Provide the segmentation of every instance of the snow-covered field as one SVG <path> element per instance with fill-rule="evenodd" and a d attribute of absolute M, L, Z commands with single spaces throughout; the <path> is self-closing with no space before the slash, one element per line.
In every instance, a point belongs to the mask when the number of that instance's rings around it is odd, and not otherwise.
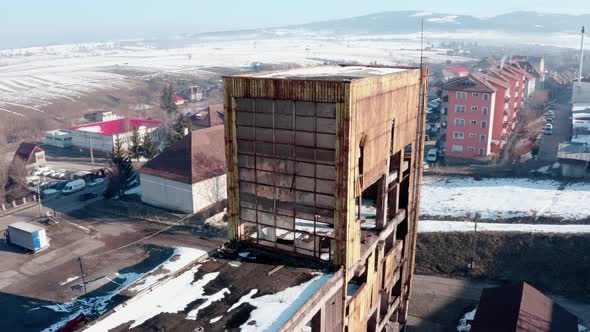
<path fill-rule="evenodd" d="M 203 69 L 210 67 L 249 67 L 254 62 L 271 63 L 294 63 L 304 65 L 321 64 L 325 61 L 353 62 L 370 63 L 376 61 L 381 64 L 402 65 L 419 62 L 419 40 L 416 34 L 400 36 L 338 36 L 297 31 L 274 31 L 243 35 L 216 37 L 207 37 L 174 41 L 175 46 L 157 46 L 153 43 L 137 41 L 76 44 L 0 50 L 0 112 L 17 116 L 26 116 L 32 112 L 43 112 L 43 106 L 57 99 L 75 100 L 79 97 L 97 90 L 109 90 L 128 85 L 132 80 L 148 78 L 162 73 L 173 74 L 212 75 Z M 446 48 L 425 52 L 430 62 L 443 62 L 447 60 L 463 61 L 468 59 L 446 55 Z M 139 70 L 143 75 L 131 77 L 124 74 L 125 70 Z"/>
<path fill-rule="evenodd" d="M 420 214 L 422 219 L 461 220 L 468 214 L 474 215 L 479 212 L 482 218 L 491 220 L 511 218 L 532 218 L 536 220 L 541 217 L 549 217 L 564 221 L 590 218 L 590 183 L 576 183 L 564 185 L 555 181 L 508 178 L 475 180 L 471 178 L 445 178 L 430 176 L 424 176 L 422 185 Z"/>
<path fill-rule="evenodd" d="M 517 224 L 495 223 L 489 223 L 479 222 L 477 225 L 477 231 L 509 232 L 530 233 L 556 233 L 563 234 L 590 233 L 590 225 L 561 225 L 539 224 Z M 420 220 L 418 228 L 419 233 L 444 232 L 475 232 L 475 222 L 450 221 L 430 220 Z"/>

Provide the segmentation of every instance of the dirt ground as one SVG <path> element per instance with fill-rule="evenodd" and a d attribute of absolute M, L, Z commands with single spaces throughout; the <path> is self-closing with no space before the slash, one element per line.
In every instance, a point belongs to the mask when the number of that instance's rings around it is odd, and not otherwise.
<path fill-rule="evenodd" d="M 500 282 L 510 282 L 524 280 L 544 292 L 567 296 L 582 301 L 590 301 L 590 285 L 587 280 L 590 275 L 590 235 L 530 234 L 479 232 L 476 236 L 471 233 L 427 233 L 419 234 L 417 246 L 416 263 L 416 273 L 420 274 L 464 278 L 481 281 Z M 474 256 L 474 269 L 468 270 L 467 265 Z"/>

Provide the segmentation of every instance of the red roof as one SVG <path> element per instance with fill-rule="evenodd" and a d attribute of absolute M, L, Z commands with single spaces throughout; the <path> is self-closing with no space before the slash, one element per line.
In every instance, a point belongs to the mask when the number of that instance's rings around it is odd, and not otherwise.
<path fill-rule="evenodd" d="M 161 127 L 162 123 L 160 120 L 137 118 L 124 118 L 118 119 L 95 123 L 86 124 L 78 126 L 71 127 L 71 130 L 76 130 L 95 133 L 104 135 L 111 136 L 131 131 L 136 128 L 138 129 L 142 127 L 151 128 Z"/>
<path fill-rule="evenodd" d="M 176 96 L 174 97 L 176 101 L 184 101 L 184 99 L 183 98 L 179 96 Z"/>
<path fill-rule="evenodd" d="M 462 66 L 453 66 L 448 68 L 458 73 L 468 73 L 469 71 L 470 70 Z"/>

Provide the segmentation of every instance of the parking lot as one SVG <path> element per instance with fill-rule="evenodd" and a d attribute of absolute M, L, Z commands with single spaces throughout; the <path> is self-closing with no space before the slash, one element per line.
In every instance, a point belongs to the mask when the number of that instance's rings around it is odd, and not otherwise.
<path fill-rule="evenodd" d="M 0 331 L 39 331 L 58 320 L 61 314 L 49 312 L 41 306 L 68 302 L 84 294 L 78 257 L 82 258 L 89 293 L 105 291 L 115 282 L 120 273 L 143 273 L 165 260 L 176 247 L 191 247 L 208 251 L 219 246 L 225 241 L 220 237 L 209 237 L 205 234 L 200 234 L 190 227 L 171 229 L 156 236 L 145 239 L 145 237 L 163 229 L 165 225 L 151 222 L 133 217 L 127 217 L 115 212 L 116 208 L 109 208 L 109 204 L 124 204 L 125 202 L 105 201 L 100 195 L 93 200 L 80 201 L 78 197 L 85 192 L 101 192 L 105 187 L 98 186 L 70 195 L 57 194 L 43 201 L 42 213 L 56 209 L 58 224 L 44 224 L 37 205 L 0 218 L 0 310 L 14 312 L 8 317 L 4 315 L 0 322 Z M 4 230 L 7 225 L 18 221 L 24 221 L 42 226 L 46 229 L 50 244 L 49 248 L 33 254 L 5 242 Z"/>

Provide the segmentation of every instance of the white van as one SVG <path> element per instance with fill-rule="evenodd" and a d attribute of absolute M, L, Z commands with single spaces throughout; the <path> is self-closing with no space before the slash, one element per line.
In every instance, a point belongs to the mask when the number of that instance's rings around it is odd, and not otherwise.
<path fill-rule="evenodd" d="M 69 182 L 65 185 L 62 191 L 62 193 L 67 194 L 73 193 L 82 190 L 85 186 L 86 185 L 84 180 L 82 179 L 78 179 Z"/>
<path fill-rule="evenodd" d="M 436 162 L 438 158 L 438 151 L 440 151 L 436 148 L 433 148 L 428 150 L 426 160 L 429 162 Z"/>

